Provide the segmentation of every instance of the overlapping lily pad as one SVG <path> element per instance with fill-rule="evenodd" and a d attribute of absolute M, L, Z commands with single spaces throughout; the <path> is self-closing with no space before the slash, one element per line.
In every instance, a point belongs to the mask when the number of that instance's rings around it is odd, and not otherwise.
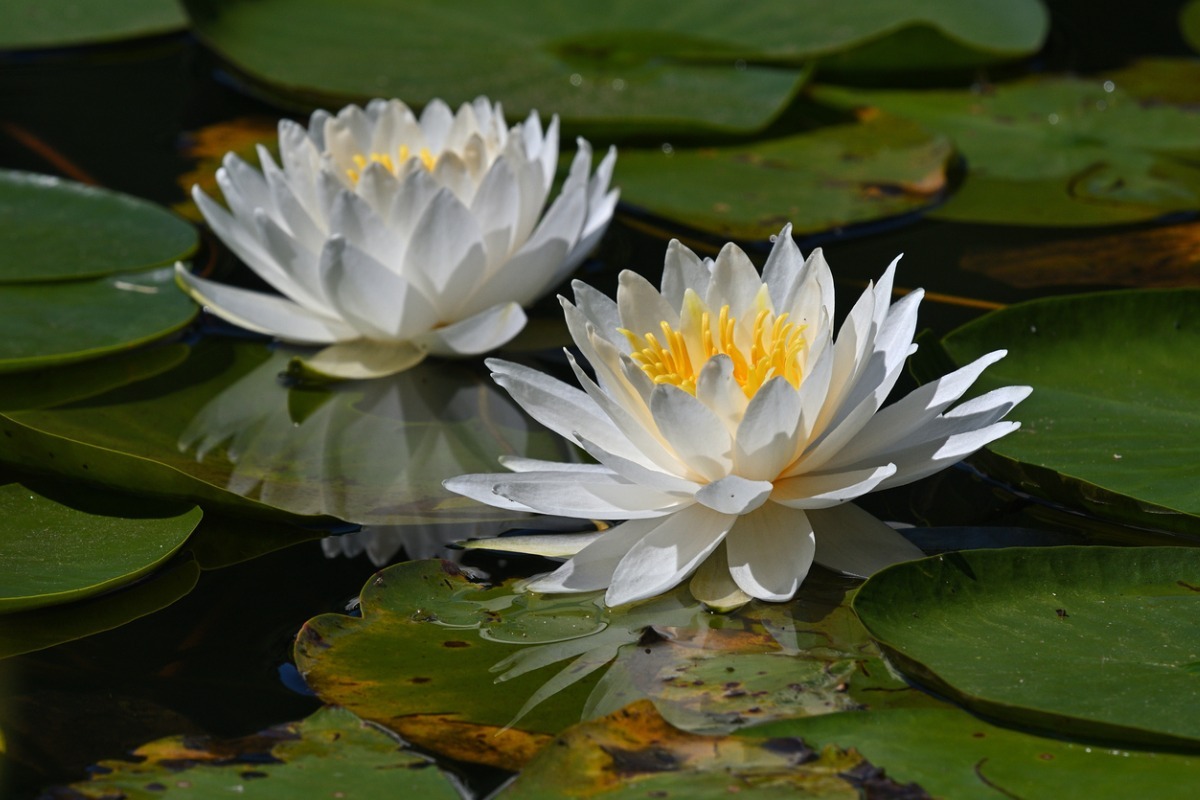
<path fill-rule="evenodd" d="M 573 727 L 557 738 L 555 746 L 545 748 L 498 797 L 529 799 L 573 797 L 626 798 L 724 798 L 744 792 L 754 797 L 854 798 L 861 797 L 923 797 L 918 786 L 902 786 L 876 770 L 861 754 L 831 745 L 818 751 L 796 738 L 756 739 L 704 736 L 681 731 L 668 725 L 648 702 L 642 701 L 604 718 Z"/>
<path fill-rule="evenodd" d="M 956 798 L 993 797 L 1050 798 L 1057 800 L 1092 800 L 1099 797 L 1152 797 L 1164 800 L 1190 800 L 1200 779 L 1200 757 L 1111 748 L 1040 737 L 986 723 L 964 712 L 950 709 L 894 709 L 775 722 L 742 730 L 738 736 L 765 743 L 796 736 L 813 749 L 832 746 L 852 748 L 898 783 L 914 782 L 934 797 Z"/>
<path fill-rule="evenodd" d="M 91 278 L 141 271 L 174 263 L 190 256 L 199 243 L 193 226 L 164 209 L 134 197 L 46 175 L 0 170 L 0 254 L 0 285 Z"/>
<path fill-rule="evenodd" d="M 332 517 L 356 523 L 389 525 L 434 522 L 503 522 L 521 515 L 479 505 L 442 489 L 441 481 L 455 474 L 496 470 L 502 453 L 561 460 L 565 455 L 562 439 L 539 429 L 483 376 L 467 368 L 433 362 L 389 379 L 314 388 L 290 387 L 281 379 L 292 353 L 257 342 L 213 338 L 198 343 L 180 366 L 148 380 L 54 409 L 13 411 L 0 418 L 0 460 L 142 492 L 190 499 L 241 513 L 270 514 L 272 509 L 303 517 Z"/>
<path fill-rule="evenodd" d="M 961 221 L 1044 226 L 1102 225 L 1149 220 L 1179 211 L 1200 209 L 1200 112 L 1195 107 L 1144 103 L 1111 80 L 1046 76 L 965 91 L 932 90 L 859 92 L 825 88 L 816 96 L 834 104 L 871 106 L 907 118 L 949 136 L 965 157 L 968 170 L 966 180 L 952 199 L 934 213 L 939 218 Z"/>
<path fill-rule="evenodd" d="M 175 333 L 190 323 L 198 312 L 194 303 L 174 285 L 170 268 L 156 271 L 68 282 L 0 286 L 0 373 L 37 369 L 75 363 L 128 350 Z"/>
<path fill-rule="evenodd" d="M 0 583 L 0 614 L 64 603 L 97 594 L 132 581 L 156 568 L 180 549 L 202 517 L 199 507 L 176 503 L 158 503 L 106 493 L 74 489 L 59 492 L 39 483 L 8 483 L 0 486 Z"/>
<path fill-rule="evenodd" d="M 362 618 L 326 614 L 309 621 L 297 639 L 295 657 L 303 676 L 320 697 L 387 726 L 419 745 L 458 759 L 514 768 L 569 724 L 612 712 L 635 700 L 649 698 L 668 722 L 691 731 L 726 732 L 760 720 L 825 713 L 852 708 L 932 705 L 938 702 L 892 678 L 856 619 L 843 604 L 844 580 L 811 575 L 799 599 L 788 605 L 753 604 L 734 615 L 712 615 L 681 590 L 624 610 L 604 609 L 599 594 L 550 596 L 518 593 L 510 583 L 489 587 L 474 583 L 451 563 L 429 561 L 400 564 L 378 573 L 361 594 Z"/>
<path fill-rule="evenodd" d="M 656 216 L 716 236 L 747 241 L 768 239 L 790 221 L 798 233 L 810 233 L 914 213 L 938 203 L 946 186 L 946 169 L 953 152 L 948 140 L 907 121 L 887 115 L 873 115 L 860 120 L 822 127 L 807 133 L 740 146 L 688 148 L 622 149 L 620 156 L 620 182 L 623 200 Z"/>
<path fill-rule="evenodd" d="M 1180 25 L 1183 36 L 1193 50 L 1200 51 L 1200 3 L 1195 0 L 1189 0 L 1180 11 Z"/>
<path fill-rule="evenodd" d="M 77 0 L 6 0 L 0 7 L 0 50 L 60 47 L 111 42 L 129 38 L 174 32 L 186 27 L 187 19 L 177 0 L 106 0 L 100 3 L 82 3 Z"/>
<path fill-rule="evenodd" d="M 956 330 L 941 341 L 954 364 L 964 364 L 990 350 L 1007 347 L 1009 355 L 987 371 L 977 384 L 980 391 L 1009 384 L 1031 384 L 1035 391 L 1014 413 L 1022 423 L 1021 430 L 990 445 L 985 467 L 1031 493 L 1084 508 L 1100 517 L 1200 536 L 1200 378 L 1192 357 L 1200 345 L 1200 289 L 1136 290 L 1041 299 L 997 311 Z"/>
<path fill-rule="evenodd" d="M 519 12 L 484 0 L 469 0 L 448 6 L 435 0 L 408 2 L 400 12 L 387 0 L 369 0 L 348 5 L 327 0 L 260 0 L 250 3 L 216 0 L 196 9 L 195 26 L 206 42 L 259 85 L 302 104 L 333 106 L 377 96 L 397 96 L 418 107 L 438 96 L 456 105 L 482 94 L 503 102 L 510 115 L 522 116 L 532 109 L 559 114 L 570 126 L 599 132 L 752 131 L 764 127 L 789 101 L 805 79 L 799 65 L 808 59 L 879 42 L 916 28 L 927 33 L 920 67 L 936 66 L 946 56 L 958 67 L 1036 51 L 1046 30 L 1045 12 L 1035 0 L 1006 4 L 1002 14 L 984 5 L 930 0 L 918 3 L 871 2 L 831 7 L 823 2 L 762 2 L 749 7 L 731 0 L 699 0 L 680 6 L 623 0 L 599 4 L 577 0 L 541 0 L 524 4 Z M 913 59 L 882 52 L 868 63 L 888 69 L 909 68 Z"/>
<path fill-rule="evenodd" d="M 151 798 L 204 797 L 234 794 L 266 798 L 325 797 L 345 798 L 418 797 L 433 800 L 453 800 L 461 796 L 451 781 L 427 758 L 409 751 L 393 737 L 342 709 L 324 708 L 303 721 L 281 725 L 241 739 L 223 740 L 195 737 L 172 737 L 145 744 L 132 753 L 139 761 L 102 761 L 90 780 L 55 790 L 56 798 L 121 798 L 144 800 Z"/>
<path fill-rule="evenodd" d="M 874 575 L 857 593 L 853 608 L 900 669 L 923 684 L 988 716 L 1027 727 L 1128 745 L 1200 749 L 1200 719 L 1179 711 L 1180 698 L 1194 697 L 1200 666 L 1200 548 L 1147 547 L 1143 548 L 1068 547 L 967 551 L 894 566 Z"/>

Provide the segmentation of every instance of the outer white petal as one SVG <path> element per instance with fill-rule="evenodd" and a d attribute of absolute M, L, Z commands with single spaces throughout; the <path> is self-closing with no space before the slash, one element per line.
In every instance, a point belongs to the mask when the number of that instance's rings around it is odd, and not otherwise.
<path fill-rule="evenodd" d="M 666 492 L 684 495 L 695 495 L 701 488 L 700 484 L 623 457 L 608 451 L 599 445 L 576 433 L 575 438 L 587 453 L 603 465 L 633 483 L 647 486 Z"/>
<path fill-rule="evenodd" d="M 897 469 L 895 464 L 879 466 L 844 472 L 797 476 L 775 482 L 771 499 L 776 503 L 795 509 L 818 509 L 840 504 L 856 498 L 876 489 L 883 481 L 894 474 Z"/>
<path fill-rule="evenodd" d="M 688 586 L 693 597 L 718 612 L 733 611 L 754 599 L 740 589 L 730 574 L 726 543 L 722 542 L 714 552 L 699 565 Z"/>
<path fill-rule="evenodd" d="M 681 584 L 720 543 L 738 518 L 716 512 L 698 504 L 689 506 L 663 519 L 661 523 L 635 543 L 621 559 L 612 575 L 612 581 L 604 599 L 609 606 L 617 606 L 652 597 Z"/>
<path fill-rule="evenodd" d="M 455 320 L 454 310 L 460 299 L 468 296 L 482 276 L 486 262 L 478 224 L 464 205 L 449 190 L 441 189 L 435 196 L 423 213 L 410 242 L 405 257 L 404 274 L 421 273 L 427 278 L 435 293 L 432 297 L 446 322 Z"/>
<path fill-rule="evenodd" d="M 443 327 L 434 329 L 416 338 L 420 345 L 435 355 L 451 357 L 469 356 L 487 352 L 505 344 L 520 332 L 526 323 L 526 315 L 518 304 L 509 302 L 493 306 L 473 316 Z"/>
<path fill-rule="evenodd" d="M 381 340 L 408 340 L 431 329 L 437 321 L 436 314 L 429 299 L 402 277 L 357 248 L 350 246 L 338 235 L 328 241 L 322 253 L 320 275 L 325 293 L 338 313 L 369 337 Z"/>
<path fill-rule="evenodd" d="M 894 530 L 851 502 L 825 509 L 807 511 L 808 516 L 816 532 L 816 561 L 824 567 L 859 577 L 868 577 L 876 571 L 892 564 L 924 557 L 922 551 Z"/>
<path fill-rule="evenodd" d="M 672 239 L 668 245 L 664 263 L 661 292 L 663 297 L 672 308 L 679 309 L 683 307 L 685 290 L 692 289 L 700 298 L 706 295 L 710 276 L 708 268 L 696 254 L 676 239 Z"/>
<path fill-rule="evenodd" d="M 694 493 L 696 501 L 722 514 L 743 515 L 751 512 L 762 506 L 772 494 L 774 487 L 772 482 L 749 480 L 738 475 L 729 475 L 705 485 Z"/>
<path fill-rule="evenodd" d="M 786 601 L 792 597 L 811 567 L 816 547 L 815 534 L 805 512 L 786 508 L 774 503 L 768 503 L 755 511 L 739 518 L 726 538 L 730 574 L 740 589 L 750 596 L 766 601 Z"/>
<path fill-rule="evenodd" d="M 656 386 L 651 395 L 650 409 L 659 433 L 681 463 L 694 473 L 708 480 L 715 480 L 728 475 L 732 466 L 732 442 L 727 428 L 706 406 L 690 394 L 670 384 Z"/>
<path fill-rule="evenodd" d="M 181 263 L 176 265 L 176 275 L 181 287 L 198 303 L 226 321 L 252 331 L 303 344 L 326 344 L 357 339 L 360 333 L 340 319 L 319 315 L 285 298 L 235 287 L 207 280 L 191 274 Z"/>
<path fill-rule="evenodd" d="M 546 514 L 585 519 L 628 519 L 661 516 L 690 501 L 653 488 L 634 484 L 615 476 L 549 472 L 545 473 L 525 472 L 490 476 L 492 480 L 491 490 L 495 495 L 520 507 Z M 466 493 L 456 486 L 455 491 Z"/>
<path fill-rule="evenodd" d="M 799 436 L 802 430 L 801 419 L 802 404 L 799 393 L 781 376 L 768 381 L 749 402 L 734 438 L 734 470 L 738 475 L 755 480 L 774 480 L 798 454 Z"/>
<path fill-rule="evenodd" d="M 654 334 L 662 345 L 661 325 L 664 321 L 672 328 L 678 328 L 680 319 L 678 308 L 673 308 L 643 276 L 629 270 L 623 270 L 619 275 L 619 284 L 617 294 L 617 301 L 622 327 L 630 331 L 639 339 L 646 334 Z"/>
<path fill-rule="evenodd" d="M 749 315 L 747 324 L 752 323 L 756 310 L 756 300 L 763 285 L 757 270 L 742 249 L 729 242 L 721 250 L 712 268 L 712 277 L 708 287 L 708 293 L 703 297 L 710 308 L 717 310 L 724 305 L 730 305 L 730 314 L 741 322 Z"/>
<path fill-rule="evenodd" d="M 660 517 L 652 519 L 627 521 L 606 531 L 594 542 L 581 550 L 557 570 L 527 583 L 526 588 L 532 591 L 544 593 L 595 591 L 610 585 L 616 567 L 631 548 L 671 517 Z"/>
<path fill-rule="evenodd" d="M 551 558 L 566 558 L 576 555 L 583 549 L 608 533 L 608 531 L 598 531 L 570 534 L 541 534 L 508 536 L 471 540 L 462 543 L 462 548 L 527 554 Z"/>
<path fill-rule="evenodd" d="M 630 349 L 627 339 L 616 331 L 622 326 L 617 303 L 606 295 L 580 281 L 573 281 L 571 285 L 575 296 L 575 305 L 599 335 L 607 339 L 622 352 L 628 353 Z M 580 339 L 576 339 L 577 345 Z"/>
<path fill-rule="evenodd" d="M 799 283 L 805 276 L 805 261 L 792 236 L 792 225 L 788 222 L 774 239 L 773 246 L 762 271 L 762 282 L 768 286 L 772 302 L 778 313 L 789 311 Z"/>
<path fill-rule="evenodd" d="M 332 345 L 307 358 L 300 359 L 305 369 L 327 377 L 345 380 L 359 380 L 372 379 L 400 373 L 417 365 L 426 358 L 427 352 L 410 342 L 387 341 L 383 342 L 361 339 L 356 341 Z"/>

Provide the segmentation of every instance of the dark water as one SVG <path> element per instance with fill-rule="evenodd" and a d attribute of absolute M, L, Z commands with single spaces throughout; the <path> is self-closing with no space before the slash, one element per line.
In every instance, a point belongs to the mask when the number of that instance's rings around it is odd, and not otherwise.
<path fill-rule="evenodd" d="M 190 732 L 233 737 L 306 716 L 320 704 L 303 693 L 290 667 L 292 638 L 305 620 L 321 612 L 342 610 L 376 568 L 366 558 L 327 560 L 318 541 L 309 540 L 240 565 L 203 573 L 194 591 L 162 611 L 102 635 L 0 662 L 0 726 L 8 740 L 8 764 L 0 785 L 4 797 L 28 797 L 47 787 L 83 778 L 89 765 L 163 736 Z M 184 198 L 175 178 L 191 166 L 179 151 L 185 132 L 240 116 L 278 117 L 280 112 L 237 93 L 209 56 L 185 36 L 121 46 L 22 57 L 0 62 L 0 167 L 61 174 L 64 167 L 20 137 L 26 132 L 104 186 L 170 205 Z M 1076 285 L 1021 291 L 958 267 L 965 255 L 994 248 L 1095 237 L 1100 231 L 1042 231 L 922 221 L 869 235 L 823 237 L 843 298 L 881 271 L 898 251 L 907 253 L 897 283 L 955 297 L 1005 303 L 1031 296 L 1080 290 Z M 1038 64 L 1049 70 L 1110 68 L 1136 53 L 1187 55 L 1176 28 L 1178 3 L 1100 3 L 1077 0 L 1051 3 L 1055 31 Z M 1028 503 L 960 471 L 875 497 L 867 504 L 884 516 L 920 524 L 994 525 L 1022 524 L 1079 534 L 1080 521 Z M 610 292 L 618 268 L 632 265 L 651 274 L 661 263 L 664 241 L 617 224 L 586 279 Z M 983 312 L 976 304 L 926 301 L 921 324 L 941 334 Z M 496 575 L 512 565 L 481 559 L 479 566 Z M 1105 540 L 1105 530 L 1083 525 L 1089 541 Z M 474 780 L 485 786 L 494 776 L 474 772 Z"/>

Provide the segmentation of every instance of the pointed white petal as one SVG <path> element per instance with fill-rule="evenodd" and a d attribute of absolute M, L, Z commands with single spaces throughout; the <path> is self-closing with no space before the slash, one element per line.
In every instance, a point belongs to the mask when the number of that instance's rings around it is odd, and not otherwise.
<path fill-rule="evenodd" d="M 734 469 L 737 474 L 755 480 L 773 480 L 797 457 L 801 430 L 801 402 L 799 393 L 783 377 L 775 377 L 768 381 L 749 402 L 735 436 Z"/>
<path fill-rule="evenodd" d="M 859 577 L 868 577 L 878 570 L 896 563 L 924 557 L 924 553 L 894 530 L 854 504 L 848 503 L 824 509 L 807 511 L 816 533 L 816 561 L 824 567 Z"/>
<path fill-rule="evenodd" d="M 509 536 L 471 540 L 462 543 L 462 548 L 526 554 L 552 558 L 567 558 L 575 555 L 608 532 L 598 531 L 569 534 L 542 534 Z M 455 491 L 452 479 L 444 484 L 450 491 Z"/>
<path fill-rule="evenodd" d="M 739 518 L 726 538 L 730 574 L 740 589 L 749 595 L 761 600 L 779 602 L 791 599 L 811 567 L 816 545 L 812 526 L 804 512 L 786 508 L 774 503 L 768 503 L 756 511 Z"/>
<path fill-rule="evenodd" d="M 807 474 L 776 481 L 774 491 L 771 496 L 773 502 L 792 508 L 801 509 L 820 509 L 846 502 L 874 490 L 886 479 L 896 473 L 896 464 L 879 466 L 837 473 Z"/>
<path fill-rule="evenodd" d="M 763 285 L 760 275 L 743 250 L 732 243 L 728 243 L 721 250 L 712 268 L 712 276 L 705 299 L 707 305 L 715 311 L 726 305 L 730 305 L 730 315 L 742 321 L 747 315 L 751 324 L 757 311 L 756 300 Z"/>
<path fill-rule="evenodd" d="M 706 295 L 710 276 L 707 266 L 694 252 L 676 239 L 672 239 L 668 245 L 664 263 L 662 282 L 662 296 L 670 306 L 677 309 L 683 306 L 685 291 L 690 288 L 701 298 Z"/>
<path fill-rule="evenodd" d="M 737 517 L 718 513 L 696 503 L 670 515 L 633 545 L 620 561 L 612 575 L 612 581 L 604 599 L 609 606 L 617 606 L 653 597 L 682 583 L 721 542 Z"/>
<path fill-rule="evenodd" d="M 633 546 L 669 518 L 659 518 L 627 521 L 606 531 L 594 542 L 583 549 L 554 572 L 536 579 L 525 585 L 528 590 L 541 593 L 597 591 L 610 585 L 614 571 L 621 560 Z"/>
<path fill-rule="evenodd" d="M 750 513 L 763 505 L 772 494 L 774 488 L 772 482 L 749 480 L 737 475 L 730 475 L 705 485 L 695 493 L 696 501 L 720 513 L 739 515 Z"/>
<path fill-rule="evenodd" d="M 774 239 L 774 243 L 762 271 L 762 282 L 768 286 L 771 299 L 778 313 L 788 312 L 798 284 L 804 275 L 805 261 L 792 236 L 792 225 L 788 222 Z"/>
<path fill-rule="evenodd" d="M 508 342 L 522 330 L 526 323 L 526 315 L 519 305 L 510 302 L 493 306 L 473 316 L 429 331 L 416 338 L 432 354 L 449 357 L 459 357 L 481 354 L 497 348 Z"/>
<path fill-rule="evenodd" d="M 361 380 L 378 378 L 403 372 L 419 364 L 427 356 L 426 352 L 409 342 L 378 342 L 367 340 L 358 340 L 329 346 L 310 357 L 300 359 L 305 369 L 326 377 L 347 380 Z"/>
<path fill-rule="evenodd" d="M 668 326 L 674 329 L 679 327 L 679 315 L 678 308 L 673 308 L 646 279 L 639 274 L 628 270 L 620 272 L 617 301 L 622 327 L 630 331 L 640 339 L 646 334 L 653 334 L 663 345 L 662 323 L 666 322 Z"/>
<path fill-rule="evenodd" d="M 722 542 L 699 566 L 693 576 L 689 585 L 689 589 L 693 597 L 711 609 L 722 613 L 735 610 L 754 599 L 738 587 L 730 574 L 726 543 Z"/>
<path fill-rule="evenodd" d="M 732 440 L 724 424 L 704 404 L 688 393 L 672 385 L 666 384 L 655 387 L 651 394 L 650 409 L 659 432 L 680 462 L 696 475 L 712 481 L 728 475 L 732 465 Z"/>

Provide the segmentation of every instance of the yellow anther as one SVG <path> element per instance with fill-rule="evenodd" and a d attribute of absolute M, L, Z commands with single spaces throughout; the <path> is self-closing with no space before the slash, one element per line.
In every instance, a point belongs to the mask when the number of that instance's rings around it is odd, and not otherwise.
<path fill-rule="evenodd" d="M 438 160 L 428 148 L 421 148 L 419 152 L 414 155 L 408 145 L 401 145 L 398 149 L 396 159 L 386 153 L 373 152 L 366 156 L 359 154 L 353 155 L 352 160 L 358 169 L 347 169 L 346 173 L 353 183 L 357 183 L 368 166 L 373 163 L 382 164 L 392 175 L 398 175 L 401 169 L 411 160 L 418 160 L 424 168 L 430 171 L 435 170 Z"/>
<path fill-rule="evenodd" d="M 802 379 L 801 356 L 805 346 L 804 326 L 790 323 L 786 313 L 776 317 L 772 311 L 763 308 L 756 316 L 747 348 L 738 347 L 736 340 L 737 320 L 731 317 L 729 305 L 725 305 L 719 310 L 715 327 L 709 309 L 700 313 L 699 328 L 674 330 L 666 320 L 660 323 L 662 342 L 654 332 L 638 335 L 627 329 L 618 329 L 631 344 L 631 357 L 655 383 L 671 383 L 695 395 L 699 373 L 708 360 L 718 355 L 726 355 L 733 365 L 733 376 L 748 397 L 752 397 L 770 378 L 781 376 L 797 389 Z M 691 353 L 700 353 L 701 362 L 693 364 Z"/>

